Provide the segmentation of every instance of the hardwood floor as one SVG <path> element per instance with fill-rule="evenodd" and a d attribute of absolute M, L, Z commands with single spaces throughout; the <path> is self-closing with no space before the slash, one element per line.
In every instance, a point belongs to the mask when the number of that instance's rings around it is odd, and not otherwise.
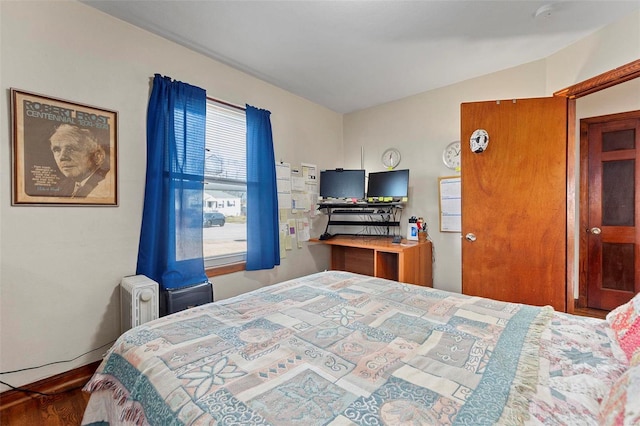
<path fill-rule="evenodd" d="M 17 390 L 6 391 L 0 394 L 0 426 L 76 426 L 81 424 L 82 417 L 89 399 L 89 394 L 81 390 L 98 366 L 100 362 L 95 362 L 79 368 L 24 386 L 24 388 L 47 395 L 28 393 Z"/>
<path fill-rule="evenodd" d="M 575 315 L 591 317 L 605 319 L 606 315 L 610 312 L 609 311 L 601 310 L 590 308 L 574 308 L 574 313 Z"/>
<path fill-rule="evenodd" d="M 84 392 L 80 388 L 53 396 L 44 396 L 36 395 L 25 401 L 0 411 L 0 425 L 5 426 L 33 426 L 37 425 L 48 426 L 77 426 L 81 424 L 82 417 L 89 398 L 89 394 Z"/>

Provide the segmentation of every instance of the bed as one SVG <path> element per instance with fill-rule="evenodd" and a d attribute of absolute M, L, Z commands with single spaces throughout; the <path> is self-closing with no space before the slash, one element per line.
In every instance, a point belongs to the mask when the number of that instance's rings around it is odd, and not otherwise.
<path fill-rule="evenodd" d="M 326 271 L 265 287 L 239 296 L 186 310 L 143 324 L 123 334 L 110 349 L 84 390 L 91 394 L 82 425 L 211 425 L 455 425 L 526 424 L 537 425 L 640 424 L 640 371 L 638 346 L 640 297 L 611 313 L 607 321 L 555 312 L 551 307 L 537 307 L 474 297 L 345 272 Z"/>

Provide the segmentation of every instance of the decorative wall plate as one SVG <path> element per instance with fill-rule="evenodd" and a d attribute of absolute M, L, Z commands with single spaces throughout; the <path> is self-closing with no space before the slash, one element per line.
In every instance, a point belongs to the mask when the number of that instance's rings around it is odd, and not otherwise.
<path fill-rule="evenodd" d="M 476 153 L 480 153 L 484 152 L 487 148 L 489 140 L 489 136 L 486 130 L 482 129 L 476 129 L 472 134 L 470 140 L 470 148 L 472 152 Z"/>

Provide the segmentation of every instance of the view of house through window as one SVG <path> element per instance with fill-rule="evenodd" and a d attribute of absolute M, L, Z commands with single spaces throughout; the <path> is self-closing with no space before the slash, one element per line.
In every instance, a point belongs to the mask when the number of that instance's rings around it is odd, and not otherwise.
<path fill-rule="evenodd" d="M 246 117 L 243 111 L 208 99 L 206 122 L 205 180 L 203 202 L 203 251 L 206 267 L 214 267 L 246 260 Z"/>

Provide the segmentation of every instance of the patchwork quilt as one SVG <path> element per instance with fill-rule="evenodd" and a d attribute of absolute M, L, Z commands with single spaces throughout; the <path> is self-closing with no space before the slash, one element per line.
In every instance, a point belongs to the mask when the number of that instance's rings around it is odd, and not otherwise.
<path fill-rule="evenodd" d="M 536 307 L 468 296 L 339 271 L 327 271 L 262 288 L 253 292 L 184 311 L 138 326 L 122 335 L 109 351 L 85 390 L 92 393 L 83 421 L 83 425 L 127 424 L 150 425 L 429 425 L 596 424 L 599 405 L 606 392 L 627 367 L 614 356 L 605 328 L 605 321 L 556 313 L 549 307 Z"/>

